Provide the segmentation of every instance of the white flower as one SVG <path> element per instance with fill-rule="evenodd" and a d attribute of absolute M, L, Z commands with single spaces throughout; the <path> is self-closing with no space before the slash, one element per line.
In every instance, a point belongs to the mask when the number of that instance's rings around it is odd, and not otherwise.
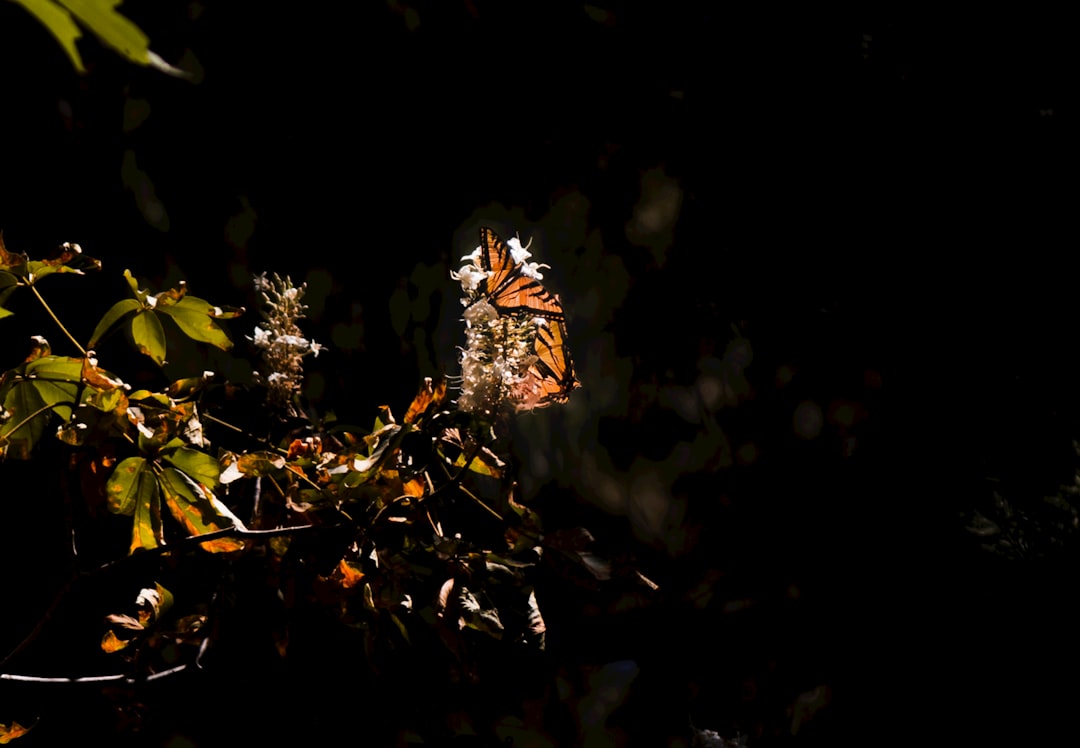
<path fill-rule="evenodd" d="M 323 350 L 325 350 L 325 346 L 324 346 L 313 341 L 310 344 L 310 349 L 313 354 L 316 359 L 319 353 Z"/>
<path fill-rule="evenodd" d="M 542 268 L 546 268 L 550 269 L 550 266 L 546 264 L 539 264 L 534 262 L 532 263 L 524 263 L 521 267 L 522 274 L 528 277 L 540 280 L 543 280 L 543 274 L 538 271 Z"/>
<path fill-rule="evenodd" d="M 300 336 L 290 335 L 280 335 L 276 342 L 297 349 L 308 349 L 308 341 L 304 338 Z"/>
<path fill-rule="evenodd" d="M 467 292 L 472 292 L 477 290 L 482 282 L 489 276 L 489 272 L 485 271 L 474 265 L 465 265 L 456 273 L 451 271 L 451 279 L 460 281 L 463 289 Z"/>
<path fill-rule="evenodd" d="M 515 237 L 507 240 L 507 245 L 510 249 L 515 264 L 520 264 L 532 255 L 528 250 L 527 246 L 523 247 L 519 239 Z M 529 244 L 531 246 L 531 239 Z"/>
<path fill-rule="evenodd" d="M 249 338 L 252 339 L 256 347 L 265 348 L 269 347 L 270 343 L 270 335 L 269 331 L 263 329 L 256 325 L 254 329 L 254 338 Z"/>

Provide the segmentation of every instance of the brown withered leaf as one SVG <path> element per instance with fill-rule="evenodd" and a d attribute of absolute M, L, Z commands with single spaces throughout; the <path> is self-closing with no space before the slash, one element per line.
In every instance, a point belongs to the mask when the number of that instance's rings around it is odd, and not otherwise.
<path fill-rule="evenodd" d="M 447 393 L 447 384 L 445 378 L 440 377 L 438 381 L 434 383 L 431 377 L 425 377 L 421 387 L 403 418 L 404 423 L 413 423 L 417 421 L 432 408 L 440 407 L 445 402 Z"/>
<path fill-rule="evenodd" d="M 0 745 L 7 744 L 12 740 L 16 739 L 23 736 L 28 733 L 31 728 L 25 727 L 14 721 L 8 726 L 0 723 Z"/>
<path fill-rule="evenodd" d="M 349 589 L 356 586 L 364 577 L 364 573 L 352 563 L 343 558 L 330 576 L 331 580 L 337 582 L 342 588 Z"/>
<path fill-rule="evenodd" d="M 123 640 L 117 637 L 113 630 L 110 630 L 105 633 L 101 642 L 101 647 L 103 651 L 110 654 L 121 650 L 127 647 L 132 640 L 131 639 Z"/>

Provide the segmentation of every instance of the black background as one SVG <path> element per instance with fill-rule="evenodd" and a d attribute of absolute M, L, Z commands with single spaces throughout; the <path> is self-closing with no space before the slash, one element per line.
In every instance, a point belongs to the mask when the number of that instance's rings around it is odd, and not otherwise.
<path fill-rule="evenodd" d="M 545 281 L 564 298 L 581 389 L 567 406 L 524 417 L 517 444 L 527 490 L 552 526 L 588 525 L 611 553 L 628 555 L 662 586 L 654 605 L 625 614 L 554 586 L 548 594 L 551 654 L 566 674 L 627 659 L 641 666 L 626 707 L 612 718 L 614 740 L 660 745 L 686 721 L 758 744 L 966 743 L 990 737 L 1060 736 L 1075 732 L 1075 574 L 1069 554 L 1050 562 L 1009 562 L 983 551 L 964 534 L 962 514 L 988 498 L 987 476 L 1036 497 L 1072 480 L 1077 414 L 1070 185 L 1075 173 L 1064 130 L 1076 111 L 1066 25 L 1061 18 L 915 12 L 750 11 L 694 4 L 388 3 L 322 7 L 128 2 L 121 9 L 147 32 L 158 55 L 196 74 L 189 82 L 130 65 L 89 38 L 81 46 L 90 74 L 78 77 L 52 38 L 16 4 L 0 5 L 0 225 L 9 248 L 38 255 L 61 241 L 76 241 L 105 264 L 97 278 L 55 278 L 55 302 L 82 339 L 123 288 L 123 267 L 153 286 L 187 277 L 193 293 L 217 303 L 253 307 L 250 272 L 277 271 L 312 283 L 311 335 L 331 348 L 308 368 L 312 399 L 351 422 L 368 423 L 379 403 L 403 410 L 420 377 L 454 368 L 459 294 L 447 276 L 483 224 L 537 239 L 533 258 L 553 266 Z M 47 523 L 59 510 L 21 499 L 28 469 L 3 467 L 4 533 L 42 539 L 4 551 L 13 643 L 32 625 L 63 578 L 44 549 L 64 550 Z M 21 361 L 24 334 L 45 333 L 60 353 L 64 343 L 25 299 L 11 300 L 18 317 L 0 322 L 4 368 Z M 703 419 L 672 404 L 714 370 L 738 390 Z M 813 439 L 795 435 L 792 419 L 801 402 L 820 406 L 825 425 Z M 819 686 L 825 705 L 792 736 L 792 705 Z M 625 502 L 638 492 L 661 496 L 661 520 Z M 754 350 L 746 370 L 731 367 L 736 329 Z M 850 429 L 828 416 L 840 405 L 862 414 Z M 169 221 L 139 209 L 151 186 Z M 0 702 L 0 722 L 29 720 Z"/>

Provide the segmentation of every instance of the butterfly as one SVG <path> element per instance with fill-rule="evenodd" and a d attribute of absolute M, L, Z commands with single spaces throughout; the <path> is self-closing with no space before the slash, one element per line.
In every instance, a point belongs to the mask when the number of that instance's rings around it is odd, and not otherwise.
<path fill-rule="evenodd" d="M 487 273 L 487 278 L 481 283 L 480 296 L 486 299 L 501 315 L 525 313 L 549 319 L 564 319 L 563 309 L 558 296 L 548 291 L 540 282 L 539 268 L 549 266 L 523 262 L 530 254 L 518 244 L 521 260 L 516 259 L 508 245 L 490 228 L 482 227 L 480 231 L 479 260 L 480 267 Z"/>
<path fill-rule="evenodd" d="M 496 310 L 500 316 L 531 317 L 536 327 L 533 348 L 535 359 L 524 374 L 525 393 L 519 398 L 518 409 L 532 409 L 566 401 L 571 391 L 581 385 L 576 378 L 566 340 L 565 314 L 558 295 L 547 290 L 540 282 L 541 275 L 538 269 L 549 266 L 524 262 L 531 255 L 515 240 L 513 248 L 489 228 L 483 226 L 480 230 L 480 245 L 470 257 L 482 273 L 477 273 L 470 292 L 470 304 L 484 301 Z"/>
<path fill-rule="evenodd" d="M 553 321 L 545 319 L 538 321 L 534 349 L 537 359 L 530 367 L 525 377 L 530 380 L 532 392 L 527 407 L 542 407 L 548 404 L 566 402 L 570 392 L 581 386 L 575 376 L 568 349 L 565 342 L 566 331 L 565 324 L 561 319 Z"/>

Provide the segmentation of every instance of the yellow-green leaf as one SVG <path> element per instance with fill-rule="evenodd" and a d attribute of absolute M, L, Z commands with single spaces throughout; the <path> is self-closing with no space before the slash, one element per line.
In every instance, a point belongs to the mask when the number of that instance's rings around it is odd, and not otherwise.
<path fill-rule="evenodd" d="M 87 346 L 93 348 L 100 340 L 109 329 L 126 316 L 133 313 L 141 308 L 142 304 L 137 299 L 123 299 L 112 306 L 101 319 L 97 325 Z"/>
<path fill-rule="evenodd" d="M 33 447 L 41 437 L 51 415 L 49 409 L 36 389 L 23 379 L 14 382 L 4 398 L 2 409 L 8 416 L 0 425 L 0 455 L 17 459 L 29 459 Z"/>
<path fill-rule="evenodd" d="M 157 481 L 147 479 L 148 489 L 140 488 L 136 496 L 133 530 L 130 552 L 133 553 L 140 549 L 152 549 L 164 543 L 160 512 L 160 501 Z"/>
<path fill-rule="evenodd" d="M 43 404 L 52 406 L 54 411 L 65 421 L 70 420 L 72 407 L 75 403 L 82 376 L 82 359 L 49 355 L 38 358 L 28 363 L 25 368 L 26 382 L 37 390 Z"/>
<path fill-rule="evenodd" d="M 13 0 L 25 8 L 41 22 L 57 40 L 69 57 L 76 70 L 80 73 L 86 72 L 75 42 L 83 35 L 69 12 L 51 0 Z"/>
<path fill-rule="evenodd" d="M 199 483 L 212 490 L 218 487 L 220 474 L 220 465 L 217 459 L 205 453 L 191 448 L 185 447 L 176 450 L 165 456 L 165 460 Z"/>
<path fill-rule="evenodd" d="M 159 473 L 159 484 L 165 497 L 166 504 L 174 517 L 186 528 L 190 535 L 197 536 L 232 527 L 244 529 L 243 523 L 209 491 L 202 487 L 176 468 L 166 467 Z M 226 552 L 242 549 L 244 544 L 242 539 L 223 537 L 201 543 L 201 547 L 210 552 Z"/>
<path fill-rule="evenodd" d="M 155 489 L 153 476 L 148 474 L 145 457 L 129 457 L 117 465 L 106 485 L 109 511 L 117 514 L 132 515 L 141 499 L 151 498 Z"/>
<path fill-rule="evenodd" d="M 164 364 L 166 351 L 165 336 L 161 323 L 153 311 L 144 309 L 133 317 L 131 331 L 135 345 L 139 351 L 153 359 L 159 366 Z"/>
<path fill-rule="evenodd" d="M 215 321 L 213 314 L 216 309 L 204 300 L 189 296 L 185 296 L 173 305 L 159 307 L 158 311 L 171 317 L 185 334 L 193 340 L 208 343 L 223 350 L 229 350 L 233 344 L 224 331 Z"/>

